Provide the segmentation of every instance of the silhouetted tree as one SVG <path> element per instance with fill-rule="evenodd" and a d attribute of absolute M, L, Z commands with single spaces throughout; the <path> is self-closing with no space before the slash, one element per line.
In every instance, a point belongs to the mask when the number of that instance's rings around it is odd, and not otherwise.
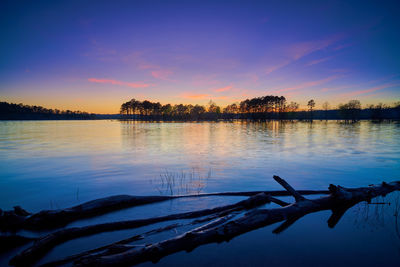
<path fill-rule="evenodd" d="M 191 118 L 195 120 L 197 120 L 201 118 L 201 117 L 206 111 L 204 107 L 199 105 L 195 105 L 191 110 Z"/>
<path fill-rule="evenodd" d="M 315 101 L 312 99 L 308 101 L 307 105 L 310 112 L 312 112 L 315 106 Z"/>
<path fill-rule="evenodd" d="M 346 104 L 339 104 L 339 109 L 344 118 L 344 120 L 349 121 L 355 122 L 359 119 L 359 115 L 361 108 L 361 104 L 359 100 L 351 100 Z"/>
<path fill-rule="evenodd" d="M 312 122 L 313 118 L 313 110 L 315 106 L 315 102 L 312 98 L 311 100 L 309 100 L 307 104 L 310 116 L 310 119 Z"/>

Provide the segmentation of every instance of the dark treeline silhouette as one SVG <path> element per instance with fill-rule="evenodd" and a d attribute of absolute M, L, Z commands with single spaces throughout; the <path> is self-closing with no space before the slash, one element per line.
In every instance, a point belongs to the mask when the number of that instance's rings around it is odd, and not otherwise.
<path fill-rule="evenodd" d="M 229 105 L 222 109 L 211 100 L 206 106 L 186 104 L 178 104 L 174 105 L 168 104 L 163 105 L 158 102 L 152 102 L 147 100 L 141 101 L 133 99 L 121 105 L 120 113 L 122 119 L 147 120 L 160 120 L 164 121 L 181 120 L 231 120 L 236 119 L 259 120 L 344 120 L 350 122 L 354 122 L 360 120 L 396 120 L 400 119 L 400 102 L 396 103 L 392 106 L 381 104 L 367 106 L 366 108 L 362 109 L 360 101 L 356 100 L 351 100 L 345 104 L 340 104 L 337 109 L 329 109 L 329 102 L 322 103 L 323 110 L 315 110 L 316 103 L 313 99 L 309 100 L 307 104 L 308 110 L 299 111 L 299 104 L 295 102 L 287 103 L 285 96 L 274 96 L 270 95 L 266 96 L 253 98 Z"/>
<path fill-rule="evenodd" d="M 65 110 L 66 111 L 55 109 L 49 109 L 39 106 L 31 106 L 22 104 L 17 104 L 4 102 L 0 102 L 0 120 L 21 120 L 19 119 L 28 120 L 39 120 L 76 119 L 94 119 L 96 115 L 85 112 Z"/>
<path fill-rule="evenodd" d="M 158 102 L 154 103 L 147 100 L 141 101 L 133 99 L 121 105 L 120 113 L 122 116 L 122 118 L 129 119 L 158 120 L 212 120 L 219 119 L 221 114 L 221 109 L 214 102 L 210 101 L 207 107 L 199 105 L 186 105 L 182 104 L 174 105 L 169 104 L 163 105 Z"/>

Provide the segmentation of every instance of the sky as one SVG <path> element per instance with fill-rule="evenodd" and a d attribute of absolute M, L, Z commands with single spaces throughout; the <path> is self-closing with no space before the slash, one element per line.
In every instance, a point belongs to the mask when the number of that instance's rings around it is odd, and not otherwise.
<path fill-rule="evenodd" d="M 353 99 L 359 99 L 362 104 L 393 103 L 400 100 L 400 1 L 188 1 L 19 1 L 2 1 L 0 3 L 0 101 L 38 105 L 50 108 L 78 110 L 97 113 L 118 113 L 121 104 L 133 98 L 168 103 L 205 104 L 211 100 L 222 106 L 257 96 L 272 95 L 283 95 L 289 101 L 296 101 L 304 107 L 309 99 L 314 99 L 319 108 L 325 100 L 333 107 Z"/>

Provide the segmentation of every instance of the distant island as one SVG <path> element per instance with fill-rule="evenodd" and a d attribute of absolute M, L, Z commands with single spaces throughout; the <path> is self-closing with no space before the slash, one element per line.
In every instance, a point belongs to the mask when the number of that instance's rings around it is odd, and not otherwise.
<path fill-rule="evenodd" d="M 0 120 L 72 120 L 83 120 L 94 119 L 96 118 L 95 114 L 91 114 L 86 112 L 65 110 L 52 109 L 48 109 L 40 106 L 35 106 L 25 105 L 21 103 L 17 104 L 4 102 L 0 102 Z"/>
<path fill-rule="evenodd" d="M 353 121 L 364 120 L 373 120 L 377 121 L 386 120 L 400 120 L 400 102 L 397 102 L 390 106 L 381 103 L 374 105 L 370 105 L 362 108 L 360 100 L 351 100 L 347 103 L 343 104 L 339 104 L 337 108 L 332 109 L 327 101 L 322 104 L 323 110 L 315 110 L 316 102 L 312 99 L 307 102 L 307 110 L 299 110 L 300 105 L 295 102 L 287 103 L 285 96 L 278 96 L 268 95 L 245 100 L 229 105 L 224 108 L 219 107 L 216 103 L 210 100 L 207 106 L 178 104 L 174 105 L 168 104 L 163 105 L 158 102 L 152 102 L 147 100 L 141 101 L 133 99 L 121 105 L 120 112 L 122 119 L 158 121 L 191 121 L 214 120 L 232 120 L 236 119 L 249 120 L 336 120 Z"/>

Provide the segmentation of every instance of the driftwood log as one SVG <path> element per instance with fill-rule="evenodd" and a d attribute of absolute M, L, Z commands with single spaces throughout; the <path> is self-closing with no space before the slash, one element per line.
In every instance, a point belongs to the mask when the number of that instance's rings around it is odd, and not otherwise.
<path fill-rule="evenodd" d="M 323 210 L 332 210 L 332 215 L 327 222 L 331 228 L 336 224 L 348 208 L 362 201 L 368 201 L 378 196 L 384 196 L 389 193 L 396 190 L 400 190 L 400 182 L 384 183 L 374 186 L 352 189 L 348 189 L 338 186 L 330 185 L 329 188 L 331 195 L 313 200 L 306 199 L 280 178 L 274 175 L 274 179 L 287 189 L 295 198 L 296 202 L 284 207 L 272 209 L 260 209 L 252 211 L 237 219 L 230 221 L 225 224 L 203 230 L 203 229 L 195 229 L 177 237 L 146 246 L 142 248 L 131 248 L 119 253 L 115 253 L 108 251 L 83 257 L 75 261 L 75 265 L 82 266 L 107 266 L 111 265 L 126 266 L 133 265 L 147 261 L 157 261 L 163 257 L 183 250 L 190 251 L 199 246 L 205 244 L 217 242 L 228 241 L 237 236 L 256 229 L 279 222 L 284 221 L 274 232 L 281 232 L 295 222 L 299 218 L 307 214 Z"/>
<path fill-rule="evenodd" d="M 263 193 L 262 192 L 245 200 L 229 205 L 218 207 L 211 209 L 206 209 L 192 212 L 188 212 L 144 219 L 131 220 L 99 224 L 82 227 L 76 227 L 63 229 L 44 236 L 35 241 L 33 245 L 14 257 L 10 262 L 12 265 L 25 266 L 30 264 L 46 253 L 55 246 L 67 241 L 81 237 L 97 234 L 99 233 L 127 229 L 131 229 L 166 221 L 196 218 L 214 214 L 218 216 L 224 215 L 231 212 L 254 208 L 261 205 L 272 202 L 275 202 L 280 205 L 288 205 L 287 203 Z"/>
<path fill-rule="evenodd" d="M 33 264 L 51 249 L 60 243 L 80 237 L 105 232 L 144 226 L 166 221 L 186 219 L 196 219 L 189 224 L 200 224 L 201 225 L 181 235 L 152 244 L 142 245 L 132 245 L 131 243 L 142 239 L 147 236 L 184 225 L 181 222 L 159 228 L 95 249 L 76 254 L 54 262 L 47 263 L 48 266 L 55 266 L 71 262 L 79 266 L 128 266 L 150 261 L 156 262 L 163 257 L 183 250 L 190 251 L 203 244 L 226 241 L 244 233 L 278 222 L 284 222 L 272 232 L 280 233 L 289 227 L 304 215 L 323 210 L 332 210 L 332 214 L 328 221 L 329 227 L 334 227 L 349 208 L 362 201 L 370 202 L 372 198 L 385 195 L 396 190 L 400 190 L 400 182 L 384 183 L 378 185 L 351 189 L 338 186 L 330 185 L 328 191 L 296 191 L 284 180 L 277 176 L 273 177 L 286 191 L 265 191 L 203 194 L 199 196 L 228 195 L 237 195 L 242 196 L 249 193 L 249 198 L 231 205 L 196 211 L 144 219 L 100 224 L 82 227 L 66 228 L 38 238 L 31 246 L 17 255 L 9 263 L 16 266 L 28 266 Z M 290 195 L 295 198 L 295 202 L 290 204 L 271 196 L 285 196 Z M 272 209 L 256 208 L 272 201 L 282 207 Z M 303 197 L 308 194 L 326 194 L 330 195 L 311 200 Z M 177 196 L 181 197 L 193 197 L 191 196 Z M 243 214 L 245 210 L 249 211 Z"/>
<path fill-rule="evenodd" d="M 277 191 L 258 191 L 236 192 L 209 193 L 204 194 L 169 196 L 141 196 L 119 195 L 102 198 L 87 202 L 70 208 L 55 210 L 44 210 L 34 214 L 28 212 L 17 206 L 11 211 L 2 211 L 0 208 L 0 230 L 4 231 L 24 229 L 35 230 L 52 229 L 63 226 L 74 221 L 94 217 L 111 212 L 127 208 L 181 198 L 207 197 L 212 196 L 252 196 L 263 192 L 264 193 L 271 196 L 288 196 L 289 192 L 276 190 Z M 301 190 L 300 193 L 304 195 L 319 194 L 327 194 L 329 191 L 319 190 Z"/>

